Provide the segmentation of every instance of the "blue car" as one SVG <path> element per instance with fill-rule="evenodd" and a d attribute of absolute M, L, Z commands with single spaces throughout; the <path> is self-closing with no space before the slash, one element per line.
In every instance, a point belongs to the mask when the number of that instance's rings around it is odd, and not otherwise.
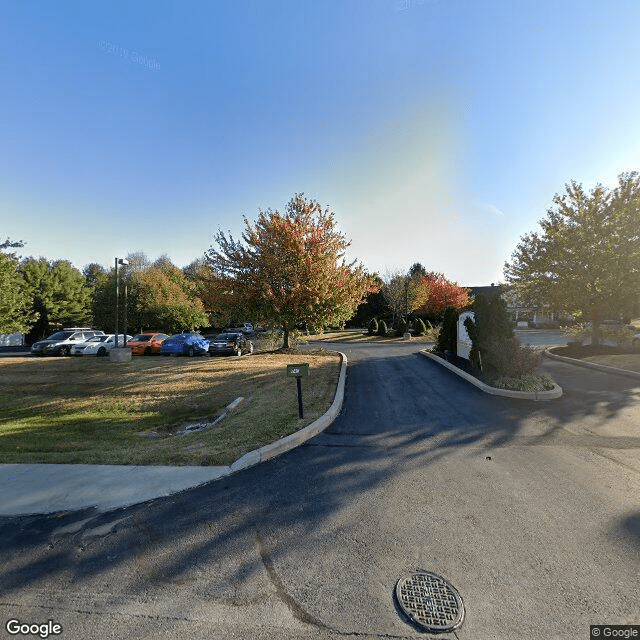
<path fill-rule="evenodd" d="M 208 354 L 209 345 L 209 341 L 204 338 L 200 333 L 182 333 L 173 335 L 162 342 L 160 349 L 160 355 L 184 355 L 188 356 L 203 355 Z"/>

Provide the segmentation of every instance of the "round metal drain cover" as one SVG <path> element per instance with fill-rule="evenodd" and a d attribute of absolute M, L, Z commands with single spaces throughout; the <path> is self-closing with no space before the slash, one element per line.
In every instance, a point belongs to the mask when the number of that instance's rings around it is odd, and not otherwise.
<path fill-rule="evenodd" d="M 395 593 L 398 604 L 404 613 L 416 624 L 427 631 L 433 633 L 442 633 L 451 631 L 458 628 L 462 625 L 464 617 L 464 605 L 458 592 L 446 579 L 436 574 L 424 571 L 419 571 L 408 577 L 402 578 L 396 584 Z"/>

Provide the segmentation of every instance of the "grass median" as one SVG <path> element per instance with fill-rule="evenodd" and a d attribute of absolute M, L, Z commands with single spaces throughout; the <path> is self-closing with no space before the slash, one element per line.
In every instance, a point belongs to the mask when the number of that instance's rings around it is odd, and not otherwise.
<path fill-rule="evenodd" d="M 127 363 L 114 363 L 106 358 L 1 358 L 0 363 L 0 463 L 61 463 L 167 465 L 228 465 L 245 453 L 297 431 L 322 415 L 333 402 L 340 368 L 340 358 L 336 353 L 266 353 L 240 358 L 214 358 L 138 357 Z M 286 364 L 309 362 L 309 379 L 302 379 L 305 419 L 299 420 L 295 379 L 286 377 Z M 245 399 L 216 426 L 182 436 L 187 425 L 209 421 L 239 396 Z"/>
<path fill-rule="evenodd" d="M 636 372 L 640 372 L 640 353 L 634 353 L 632 354 L 626 354 L 604 355 L 592 356 L 584 358 L 585 361 L 608 366 Z"/>

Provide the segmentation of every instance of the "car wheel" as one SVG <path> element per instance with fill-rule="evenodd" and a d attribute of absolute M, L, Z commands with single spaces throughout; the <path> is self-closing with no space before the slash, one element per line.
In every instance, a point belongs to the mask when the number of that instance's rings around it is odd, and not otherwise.
<path fill-rule="evenodd" d="M 69 346 L 65 346 L 60 349 L 60 355 L 65 356 L 69 356 L 71 347 Z"/>
<path fill-rule="evenodd" d="M 148 347 L 144 349 L 143 355 L 148 356 L 152 355 L 152 349 L 149 347 Z"/>
<path fill-rule="evenodd" d="M 98 348 L 97 357 L 102 357 L 106 356 L 107 350 L 103 347 Z"/>
<path fill-rule="evenodd" d="M 190 357 L 194 357 L 195 353 L 195 350 L 193 346 L 189 346 L 188 351 L 188 356 Z"/>

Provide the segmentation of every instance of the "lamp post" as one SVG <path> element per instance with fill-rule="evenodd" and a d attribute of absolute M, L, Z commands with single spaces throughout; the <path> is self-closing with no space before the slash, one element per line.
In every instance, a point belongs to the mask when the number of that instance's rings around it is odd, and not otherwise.
<path fill-rule="evenodd" d="M 115 257 L 115 269 L 116 291 L 115 320 L 115 338 L 114 345 L 117 350 L 118 347 L 118 325 L 119 303 L 119 288 L 118 265 L 125 266 L 129 264 L 128 260 L 121 258 Z M 126 345 L 126 283 L 125 285 L 125 335 L 124 333 L 125 347 Z"/>

